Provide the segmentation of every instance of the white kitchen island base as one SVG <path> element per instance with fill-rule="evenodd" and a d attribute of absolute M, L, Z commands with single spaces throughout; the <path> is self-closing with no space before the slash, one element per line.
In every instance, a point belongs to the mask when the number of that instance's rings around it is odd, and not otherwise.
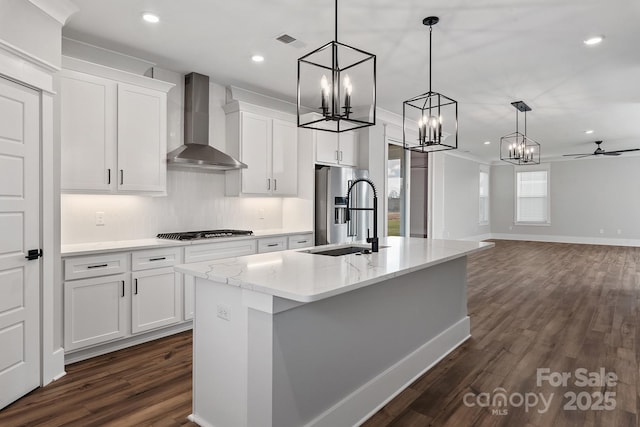
<path fill-rule="evenodd" d="M 266 292 L 263 286 L 248 283 L 252 265 L 262 270 L 266 281 L 282 279 L 279 269 L 287 268 L 289 251 L 278 255 L 255 255 L 208 266 L 185 265 L 178 270 L 196 275 L 193 372 L 194 379 L 192 420 L 202 426 L 220 427 L 255 426 L 292 427 L 305 426 L 350 426 L 362 423 L 408 385 L 470 336 L 470 323 L 467 314 L 466 281 L 466 255 L 493 245 L 461 241 L 474 247 L 456 248 L 457 252 L 430 256 L 428 265 L 399 267 L 390 275 L 389 264 L 394 254 L 349 255 L 325 261 L 318 255 L 295 253 L 293 257 L 308 257 L 315 274 L 324 269 L 346 268 L 343 273 L 354 275 L 353 270 L 378 269 L 378 280 L 371 280 L 372 274 L 359 272 L 357 277 L 366 276 L 369 283 L 341 293 L 316 299 L 306 296 L 297 301 L 273 294 L 284 293 L 282 289 Z M 351 276 L 342 287 L 356 282 Z M 390 246 L 401 240 L 387 239 Z M 299 274 L 299 280 L 304 281 L 306 276 Z"/>

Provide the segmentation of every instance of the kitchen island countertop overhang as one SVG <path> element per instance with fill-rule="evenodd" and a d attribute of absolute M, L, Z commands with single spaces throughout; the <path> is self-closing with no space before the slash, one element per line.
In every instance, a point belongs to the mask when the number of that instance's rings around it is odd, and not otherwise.
<path fill-rule="evenodd" d="M 311 302 L 337 295 L 418 270 L 426 268 L 493 247 L 493 243 L 483 242 L 395 237 L 388 237 L 380 239 L 380 249 L 379 253 L 344 255 L 335 257 L 312 254 L 313 249 L 293 250 L 272 253 L 251 255 L 212 261 L 179 265 L 175 267 L 176 271 L 197 277 L 300 302 Z M 345 246 L 342 244 L 321 246 L 327 248 Z M 358 242 L 366 248 L 366 242 Z"/>

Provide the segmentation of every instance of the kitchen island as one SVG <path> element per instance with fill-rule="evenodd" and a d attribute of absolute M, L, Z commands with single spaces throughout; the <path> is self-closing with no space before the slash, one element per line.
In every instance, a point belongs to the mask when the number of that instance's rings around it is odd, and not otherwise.
<path fill-rule="evenodd" d="M 337 245 L 248 256 L 177 266 L 176 270 L 196 277 L 193 367 L 193 421 L 203 426 L 346 426 L 359 424 L 470 336 L 466 291 L 466 255 L 492 247 L 493 243 L 389 237 L 381 239 L 379 253 L 326 256 L 310 253 Z"/>

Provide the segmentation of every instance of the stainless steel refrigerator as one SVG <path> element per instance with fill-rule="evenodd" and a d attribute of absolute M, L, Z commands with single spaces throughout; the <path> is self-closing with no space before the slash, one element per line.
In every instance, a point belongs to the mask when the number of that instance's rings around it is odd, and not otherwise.
<path fill-rule="evenodd" d="M 371 229 L 370 233 L 373 233 L 371 211 L 351 211 L 351 220 L 346 222 L 346 196 L 348 188 L 352 181 L 359 178 L 368 178 L 368 171 L 349 168 L 322 166 L 317 165 L 315 172 L 315 245 L 319 245 L 365 240 L 367 236 L 367 229 Z M 352 190 L 349 201 L 350 207 L 369 208 L 373 206 L 373 198 L 371 188 L 365 183 L 359 183 Z"/>

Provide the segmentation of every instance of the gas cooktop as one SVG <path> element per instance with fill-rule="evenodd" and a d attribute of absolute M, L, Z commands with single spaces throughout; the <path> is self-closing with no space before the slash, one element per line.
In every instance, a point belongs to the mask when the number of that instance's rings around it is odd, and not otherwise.
<path fill-rule="evenodd" d="M 191 240 L 204 239 L 239 236 L 248 236 L 254 233 L 250 230 L 219 229 L 221 230 L 192 231 L 188 232 L 162 233 L 157 234 L 157 238 L 177 240 Z"/>

